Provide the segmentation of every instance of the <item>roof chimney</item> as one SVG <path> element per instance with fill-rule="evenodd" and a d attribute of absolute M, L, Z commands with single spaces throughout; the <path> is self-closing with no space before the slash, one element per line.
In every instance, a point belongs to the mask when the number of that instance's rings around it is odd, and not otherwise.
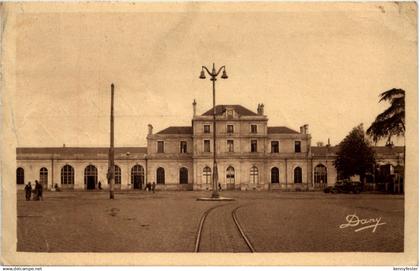
<path fill-rule="evenodd" d="M 194 99 L 192 104 L 193 106 L 193 116 L 196 116 L 196 106 L 197 104 L 195 99 Z"/>
<path fill-rule="evenodd" d="M 153 126 L 150 124 L 148 124 L 148 135 L 152 135 L 153 133 Z"/>

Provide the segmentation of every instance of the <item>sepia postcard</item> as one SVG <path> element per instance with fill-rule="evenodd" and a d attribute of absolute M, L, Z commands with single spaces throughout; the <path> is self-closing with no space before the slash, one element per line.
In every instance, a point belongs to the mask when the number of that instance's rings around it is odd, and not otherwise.
<path fill-rule="evenodd" d="M 409 266 L 418 264 L 418 63 L 417 3 L 412 2 L 185 2 L 51 3 L 2 3 L 1 8 L 1 131 L 2 265 L 374 265 Z"/>

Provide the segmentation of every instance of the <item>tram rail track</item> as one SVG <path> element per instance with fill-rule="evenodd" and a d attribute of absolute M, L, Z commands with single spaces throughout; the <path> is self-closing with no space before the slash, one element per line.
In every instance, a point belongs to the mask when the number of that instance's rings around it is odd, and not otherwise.
<path fill-rule="evenodd" d="M 256 251 L 249 239 L 245 233 L 241 225 L 237 216 L 237 210 L 246 205 L 242 205 L 235 207 L 231 212 L 231 216 L 237 230 L 250 252 L 254 253 Z M 205 211 L 201 217 L 197 233 L 194 252 L 198 253 L 199 251 L 200 253 L 200 248 L 203 232 L 204 225 L 208 215 L 215 209 L 226 206 L 231 204 L 225 204 L 223 205 L 217 205 L 210 208 Z"/>

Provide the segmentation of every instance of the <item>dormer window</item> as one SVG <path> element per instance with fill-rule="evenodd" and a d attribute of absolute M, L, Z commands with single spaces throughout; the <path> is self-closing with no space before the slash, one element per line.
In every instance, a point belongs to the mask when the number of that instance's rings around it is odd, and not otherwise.
<path fill-rule="evenodd" d="M 231 109 L 227 110 L 227 117 L 228 119 L 232 119 L 233 117 L 233 111 L 234 110 Z"/>

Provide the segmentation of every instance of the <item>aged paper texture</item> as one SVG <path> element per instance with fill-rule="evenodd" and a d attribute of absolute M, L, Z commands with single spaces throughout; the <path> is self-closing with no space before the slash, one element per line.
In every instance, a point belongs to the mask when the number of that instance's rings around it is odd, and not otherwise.
<path fill-rule="evenodd" d="M 2 264 L 21 265 L 418 265 L 418 153 L 417 4 L 413 2 L 319 3 L 201 3 L 3 3 L 1 7 L 1 167 L 2 193 Z M 319 183 L 333 186 L 337 177 L 331 160 L 324 159 L 328 167 L 328 182 L 320 177 L 323 161 L 315 163 L 317 151 L 337 145 L 361 122 L 366 130 L 387 105 L 378 102 L 380 93 L 393 88 L 405 89 L 405 137 L 394 137 L 394 150 L 403 150 L 397 165 L 404 164 L 404 194 L 398 186 L 393 195 L 373 193 L 331 195 L 323 192 Z M 189 162 L 185 158 L 191 147 L 212 150 L 210 138 L 193 144 L 199 137 L 190 123 L 211 125 L 212 108 L 211 75 L 214 62 L 220 72 L 216 87 L 216 114 L 227 119 L 227 138 L 219 146 L 234 152 L 248 150 L 259 154 L 266 149 L 278 154 L 278 169 L 273 159 L 237 156 L 232 160 L 220 153 L 219 177 L 223 196 L 236 198 L 235 204 L 255 202 L 255 213 L 239 209 L 236 216 L 243 223 L 250 214 L 249 225 L 242 225 L 257 253 L 247 253 L 245 243 L 235 246 L 235 224 L 229 224 L 232 235 L 225 236 L 215 245 L 233 246 L 229 251 L 209 250 L 218 253 L 194 253 L 194 238 L 205 203 L 195 201 L 195 197 L 210 195 L 211 185 L 205 186 L 212 170 L 211 155 L 204 156 L 209 162 L 208 168 L 196 151 Z M 107 199 L 110 84 L 115 84 L 115 160 L 120 165 L 115 202 Z M 250 133 L 258 134 L 255 121 L 269 122 L 267 139 L 254 135 L 246 145 L 237 143 L 242 136 L 234 137 L 236 116 L 250 125 Z M 45 176 L 44 201 L 24 201 L 24 183 L 42 180 Z M 366 202 L 359 212 L 378 215 L 358 221 L 369 226 L 355 231 L 342 224 L 357 217 L 352 208 Z M 306 222 L 286 229 L 282 225 L 300 218 L 317 203 L 324 207 L 308 212 Z M 143 178 L 157 182 L 156 192 L 132 191 L 145 185 Z M 170 149 L 176 140 L 177 160 L 167 156 L 158 161 L 159 153 Z M 288 137 L 302 139 L 292 142 L 295 153 L 289 157 L 282 142 Z M 209 215 L 208 221 L 217 236 L 225 225 Z M 177 203 L 183 208 L 176 217 L 170 210 Z M 47 150 L 50 163 L 43 166 L 41 156 Z M 90 228 L 67 228 L 72 223 L 95 228 L 88 234 Z M 144 198 L 146 209 L 134 208 L 134 203 L 143 206 L 137 195 Z M 162 142 L 166 134 L 177 134 L 173 141 Z M 308 150 L 306 158 L 299 159 L 301 148 Z M 147 208 L 151 208 L 150 217 L 141 217 Z M 377 150 L 388 150 L 380 140 Z M 134 232 L 149 232 L 152 236 L 140 236 Z M 174 238 L 178 232 L 185 232 L 185 238 Z M 140 165 L 151 168 L 145 176 Z M 112 223 L 122 226 L 109 232 Z M 335 218 L 335 208 L 343 202 Z M 180 137 L 184 134 L 191 135 L 185 141 Z M 62 203 L 62 212 L 54 213 Z M 280 139 L 269 144 L 276 135 Z M 75 155 L 71 159 L 59 155 Z"/>

